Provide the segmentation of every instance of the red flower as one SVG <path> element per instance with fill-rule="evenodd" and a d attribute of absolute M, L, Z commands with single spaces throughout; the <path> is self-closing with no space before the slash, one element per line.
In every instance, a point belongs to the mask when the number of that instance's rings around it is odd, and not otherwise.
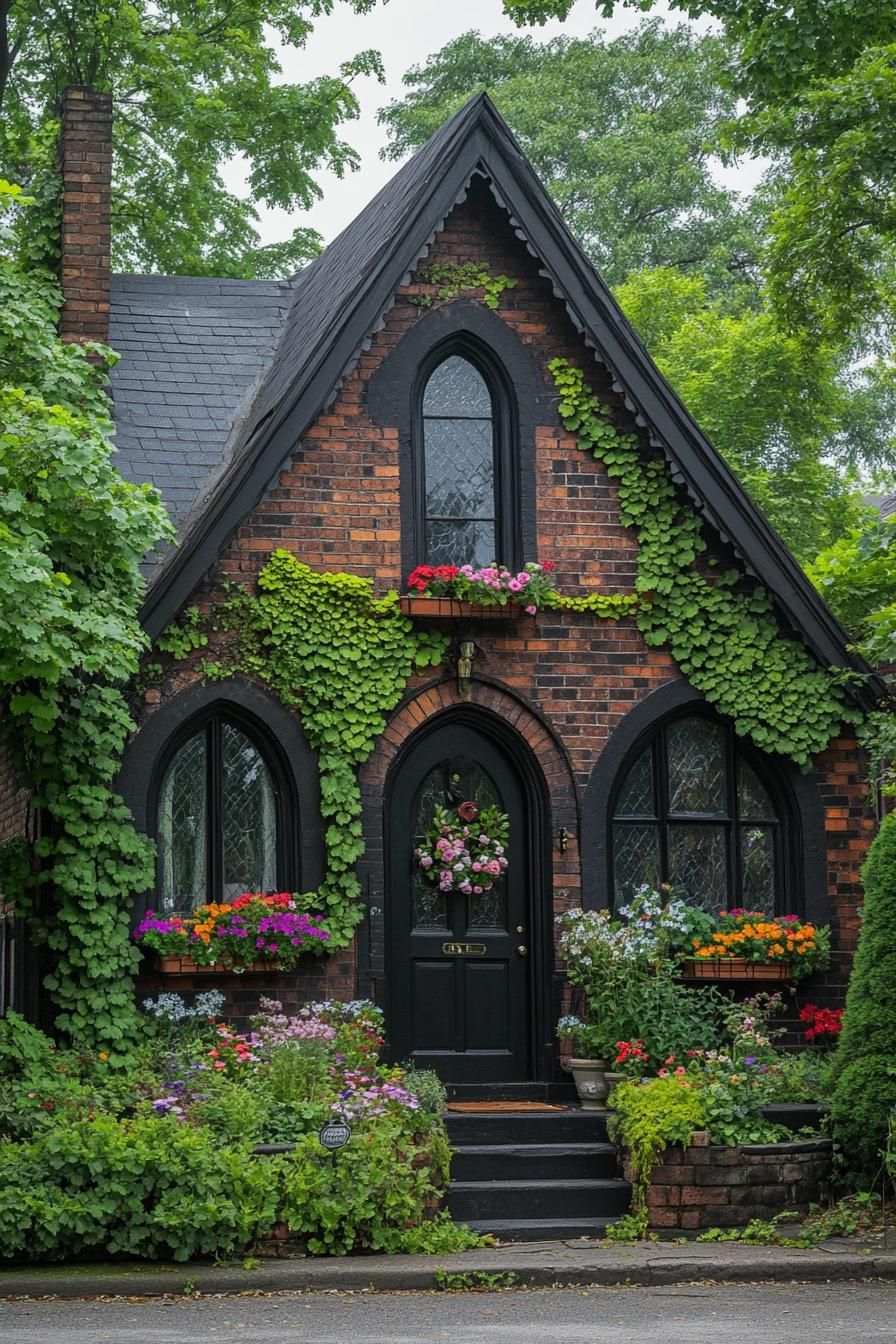
<path fill-rule="evenodd" d="M 545 572 L 550 573 L 554 571 L 556 567 L 554 560 L 545 560 L 541 562 L 541 567 Z"/>
<path fill-rule="evenodd" d="M 807 1004 L 800 1012 L 799 1016 L 801 1021 L 808 1024 L 805 1033 L 806 1039 L 810 1040 L 822 1035 L 836 1035 L 840 1033 L 842 1026 L 843 1010 L 818 1007 L 813 1004 Z"/>
<path fill-rule="evenodd" d="M 465 801 L 458 806 L 457 811 L 461 819 L 466 822 L 471 822 L 475 820 L 478 815 L 478 808 L 471 801 Z"/>

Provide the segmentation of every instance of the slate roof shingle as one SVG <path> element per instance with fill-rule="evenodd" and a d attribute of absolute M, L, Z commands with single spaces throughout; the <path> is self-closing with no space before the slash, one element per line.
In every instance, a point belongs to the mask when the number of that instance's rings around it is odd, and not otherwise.
<path fill-rule="evenodd" d="M 232 436 L 249 406 L 255 388 L 267 370 L 295 290 L 292 282 L 254 281 L 116 274 L 111 277 L 110 343 L 122 357 L 110 374 L 116 429 L 117 467 L 130 482 L 156 484 L 180 532 L 193 508 L 198 507 L 229 456 Z"/>

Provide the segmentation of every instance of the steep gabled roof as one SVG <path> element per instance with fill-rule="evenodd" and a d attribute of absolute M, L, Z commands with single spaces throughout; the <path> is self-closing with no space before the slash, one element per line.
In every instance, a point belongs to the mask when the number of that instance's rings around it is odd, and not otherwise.
<path fill-rule="evenodd" d="M 269 372 L 244 423 L 230 463 L 178 550 L 171 552 L 152 583 L 143 611 L 144 624 L 154 637 L 177 612 L 270 485 L 341 382 L 455 204 L 463 198 L 473 175 L 481 174 L 563 302 L 575 326 L 613 376 L 615 388 L 669 462 L 673 475 L 721 537 L 732 545 L 748 569 L 771 593 L 780 612 L 825 665 L 870 670 L 849 654 L 845 632 L 782 542 L 660 373 L 604 283 L 575 240 L 501 117 L 485 93 L 466 103 L 392 179 L 317 260 L 304 271 Z M 856 693 L 866 704 L 877 698 L 881 687 L 873 682 Z"/>

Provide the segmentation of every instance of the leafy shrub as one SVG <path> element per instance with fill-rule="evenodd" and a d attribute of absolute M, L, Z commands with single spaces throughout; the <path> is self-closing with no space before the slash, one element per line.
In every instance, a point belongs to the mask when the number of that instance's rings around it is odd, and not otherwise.
<path fill-rule="evenodd" d="M 447 1101 L 447 1092 L 436 1071 L 428 1069 L 418 1069 L 414 1064 L 404 1065 L 405 1077 L 405 1084 L 409 1092 L 416 1096 L 420 1104 L 420 1114 L 441 1121 L 444 1114 Z"/>
<path fill-rule="evenodd" d="M 609 1125 L 611 1137 L 620 1140 L 628 1151 L 632 1174 L 633 1194 L 631 1215 L 643 1233 L 647 1225 L 646 1195 L 652 1170 L 667 1147 L 674 1144 L 688 1145 L 694 1132 L 705 1125 L 705 1112 L 700 1091 L 688 1082 L 673 1078 L 658 1078 L 644 1084 L 633 1080 L 622 1082 L 615 1088 L 613 1100 L 614 1108 Z"/>
<path fill-rule="evenodd" d="M 861 871 L 865 894 L 862 926 L 849 984 L 842 1028 L 832 1066 L 835 1086 L 831 1104 L 834 1132 L 841 1145 L 846 1163 L 859 1175 L 873 1176 L 880 1166 L 896 1101 L 896 1081 L 891 1070 L 896 1054 L 896 868 L 896 813 L 885 818 Z"/>
<path fill-rule="evenodd" d="M 43 1129 L 29 1143 L 0 1145 L 0 1257 L 61 1258 L 85 1251 L 186 1260 L 195 1255 L 235 1254 L 251 1245 L 274 1221 L 277 1193 L 276 1172 L 270 1164 L 251 1159 L 245 1147 L 222 1148 L 208 1129 L 183 1125 L 170 1117 L 150 1117 L 121 1121 L 107 1115 Z"/>
<path fill-rule="evenodd" d="M 426 1223 L 427 1214 L 433 1211 L 448 1180 L 449 1148 L 442 1132 L 431 1130 L 424 1147 L 406 1124 L 391 1116 L 382 1115 L 375 1124 L 357 1128 L 347 1146 L 328 1154 L 313 1135 L 300 1140 L 293 1154 L 281 1160 L 281 1216 L 293 1233 L 305 1237 L 310 1253 L 342 1255 L 354 1250 L 398 1251 L 405 1248 L 407 1229 Z"/>

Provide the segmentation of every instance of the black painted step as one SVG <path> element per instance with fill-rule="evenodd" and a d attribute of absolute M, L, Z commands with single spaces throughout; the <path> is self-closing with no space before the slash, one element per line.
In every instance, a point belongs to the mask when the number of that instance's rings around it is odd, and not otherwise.
<path fill-rule="evenodd" d="M 560 1111 L 542 1112 L 446 1112 L 445 1121 L 449 1139 L 453 1146 L 481 1144 L 608 1142 L 606 1123 L 608 1113 L 571 1108 Z"/>
<path fill-rule="evenodd" d="M 561 1219 L 566 1222 L 590 1218 L 596 1221 L 628 1212 L 630 1200 L 630 1186 L 624 1180 L 531 1181 L 493 1181 L 451 1182 L 447 1197 L 447 1208 L 454 1218 L 471 1223 L 475 1228 L 483 1219 L 501 1223 L 516 1219 L 541 1220 Z"/>
<path fill-rule="evenodd" d="M 549 1219 L 477 1220 L 473 1226 L 481 1233 L 491 1235 L 502 1241 L 572 1240 L 584 1237 L 598 1239 L 604 1236 L 607 1228 L 615 1222 L 616 1218 L 586 1219 Z"/>
<path fill-rule="evenodd" d="M 579 1143 L 545 1143 L 477 1144 L 455 1146 L 451 1164 L 451 1177 L 455 1181 L 540 1180 L 564 1181 L 573 1179 L 613 1179 L 620 1174 L 615 1146 L 608 1143 L 593 1142 Z"/>

